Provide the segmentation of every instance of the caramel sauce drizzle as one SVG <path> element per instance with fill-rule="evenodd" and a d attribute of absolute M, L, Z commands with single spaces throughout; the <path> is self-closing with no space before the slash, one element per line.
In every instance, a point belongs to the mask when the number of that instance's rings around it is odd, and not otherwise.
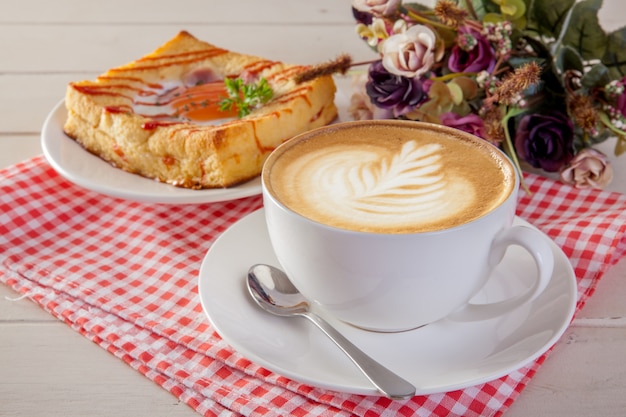
<path fill-rule="evenodd" d="M 294 77 L 294 76 L 303 71 L 307 67 L 301 66 L 294 66 L 282 70 L 270 75 L 266 77 L 268 81 L 279 82 L 287 80 Z"/>
<path fill-rule="evenodd" d="M 264 146 L 261 142 L 257 135 L 256 128 L 256 123 L 253 121 L 251 121 L 253 133 L 255 141 L 256 146 L 260 153 L 268 153 L 272 152 L 275 148 L 275 147 Z"/>
<path fill-rule="evenodd" d="M 103 75 L 98 77 L 99 80 L 107 80 L 124 81 L 128 81 L 142 84 L 152 89 L 161 89 L 164 87 L 160 84 L 156 83 L 149 83 L 142 79 L 134 77 L 120 76 Z"/>
<path fill-rule="evenodd" d="M 210 49 L 158 56 L 149 56 L 138 59 L 135 65 L 115 68 L 110 70 L 104 75 L 98 77 L 98 80 L 113 82 L 111 84 L 99 85 L 95 84 L 85 85 L 71 85 L 78 91 L 86 95 L 121 97 L 132 100 L 135 104 L 147 106 L 157 106 L 171 104 L 174 98 L 160 102 L 134 101 L 134 97 L 144 97 L 158 95 L 163 86 L 158 83 L 148 82 L 136 77 L 123 75 L 127 71 L 150 70 L 165 67 L 196 62 L 230 52 L 224 49 L 215 47 Z M 175 117 L 179 117 L 183 112 L 177 107 L 175 115 L 165 113 L 146 115 L 138 114 L 149 119 L 141 125 L 143 129 L 150 130 L 163 126 L 182 125 L 175 131 L 184 130 L 190 133 L 201 130 L 193 126 L 184 125 L 185 121 L 179 121 L 163 120 Z M 279 104 L 286 103 L 301 97 L 311 106 L 310 100 L 306 96 L 306 92 L 313 88 L 305 85 L 276 98 L 271 102 Z M 232 117 L 233 114 L 220 113 L 208 111 L 202 117 L 198 113 L 199 107 L 206 106 L 205 102 L 195 102 L 191 104 L 188 100 L 185 104 L 185 111 L 190 111 L 188 107 L 194 107 L 189 114 L 205 118 L 197 120 L 205 120 Z M 304 66 L 293 66 L 268 75 L 266 80 L 276 82 L 287 80 L 303 70 Z M 266 60 L 259 60 L 244 67 L 244 71 L 255 75 L 282 63 L 276 61 Z M 135 109 L 130 105 L 105 106 L 104 111 L 111 113 L 133 113 Z M 262 145 L 256 134 L 256 125 L 252 120 L 252 125 L 257 148 L 262 152 L 270 152 L 275 148 Z M 274 111 L 269 115 L 278 119 L 281 115 L 280 111 Z M 118 90 L 127 90 L 135 93 L 132 97 Z M 292 113 L 292 109 L 283 109 L 282 111 Z M 321 110 L 313 119 L 319 118 Z M 236 121 L 223 123 L 227 125 Z M 133 85 L 145 86 L 141 88 Z M 204 90 L 210 86 L 203 86 Z"/>
<path fill-rule="evenodd" d="M 249 64 L 244 67 L 244 71 L 246 71 L 253 75 L 257 75 L 261 72 L 274 66 L 280 64 L 280 62 L 267 60 L 262 60 Z"/>
<path fill-rule="evenodd" d="M 130 98 L 125 94 L 114 91 L 109 90 L 114 86 L 106 85 L 108 86 L 90 85 L 71 85 L 74 89 L 82 93 L 87 95 L 98 96 L 108 96 Z M 119 88 L 119 84 L 117 87 Z"/>
<path fill-rule="evenodd" d="M 312 90 L 312 86 L 302 86 L 295 89 L 281 96 L 276 98 L 273 102 L 277 103 L 282 104 L 289 102 L 301 97 L 306 101 L 309 106 L 313 105 L 312 104 L 306 95 L 306 92 Z"/>
<path fill-rule="evenodd" d="M 119 114 L 124 113 L 132 113 L 133 111 L 132 107 L 127 105 L 120 105 L 118 106 L 106 106 L 105 109 L 106 112 L 111 113 Z"/>
<path fill-rule="evenodd" d="M 109 70 L 110 73 L 122 73 L 127 71 L 146 70 L 155 69 L 170 66 L 191 63 L 228 53 L 229 51 L 216 47 L 211 49 L 174 54 L 167 55 L 163 55 L 156 57 L 142 57 L 136 62 L 142 64 L 132 66 L 120 67 Z"/>
<path fill-rule="evenodd" d="M 150 120 L 145 122 L 144 122 L 141 127 L 145 130 L 153 130 L 159 127 L 166 126 L 168 126 L 180 124 L 180 122 L 166 121 Z"/>

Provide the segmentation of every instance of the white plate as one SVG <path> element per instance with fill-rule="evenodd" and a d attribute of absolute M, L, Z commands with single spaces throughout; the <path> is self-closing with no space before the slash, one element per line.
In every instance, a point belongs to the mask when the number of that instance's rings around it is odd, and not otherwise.
<path fill-rule="evenodd" d="M 259 177 L 235 187 L 220 189 L 193 190 L 177 187 L 129 173 L 117 168 L 88 152 L 76 142 L 65 135 L 62 129 L 68 114 L 62 100 L 49 114 L 43 125 L 41 141 L 44 155 L 52 167 L 61 175 L 70 181 L 84 188 L 107 195 L 129 200 L 152 203 L 175 204 L 196 204 L 232 200 L 261 194 L 261 182 Z M 338 119 L 334 122 L 350 120 L 348 113 L 350 81 L 349 77 L 336 77 L 337 89 L 335 102 L 339 112 Z"/>
<path fill-rule="evenodd" d="M 67 111 L 62 100 L 51 112 L 43 125 L 41 141 L 44 154 L 51 166 L 61 175 L 70 181 L 84 188 L 107 195 L 124 199 L 150 203 L 181 204 L 205 203 L 231 200 L 261 194 L 261 186 L 260 177 L 235 187 L 229 188 L 195 190 L 177 187 L 133 174 L 114 167 L 98 157 L 88 152 L 75 141 L 66 136 L 62 130 L 67 116 Z"/>
<path fill-rule="evenodd" d="M 553 249 L 555 260 L 555 271 L 548 287 L 542 295 L 532 303 L 498 318 L 468 323 L 453 322 L 446 319 L 416 330 L 399 333 L 380 333 L 364 331 L 333 319 L 320 309 L 315 309 L 348 338 L 368 354 L 415 385 L 419 395 L 455 390 L 497 379 L 531 362 L 551 347 L 564 332 L 574 314 L 576 301 L 576 278 L 564 253 L 546 236 Z M 309 385 L 342 392 L 369 395 L 380 395 L 351 362 L 312 324 L 302 318 L 279 318 L 263 311 L 250 299 L 245 284 L 248 267 L 257 263 L 279 265 L 272 251 L 265 224 L 263 208 L 241 219 L 219 237 L 205 256 L 199 275 L 199 296 L 205 312 L 217 332 L 238 352 L 267 369 Z M 493 274 L 494 278 L 506 278 L 505 283 L 493 278 L 474 300 L 482 302 L 505 298 L 524 290 L 535 272 L 535 265 L 525 251 L 512 246 Z M 516 224 L 528 224 L 517 217 Z"/>

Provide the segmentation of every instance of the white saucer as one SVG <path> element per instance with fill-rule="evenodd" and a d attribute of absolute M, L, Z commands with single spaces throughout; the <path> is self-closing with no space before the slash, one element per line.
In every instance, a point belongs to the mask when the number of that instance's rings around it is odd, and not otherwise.
<path fill-rule="evenodd" d="M 400 333 L 379 333 L 365 331 L 337 321 L 321 310 L 316 310 L 354 343 L 371 356 L 415 385 L 418 395 L 455 390 L 496 379 L 526 365 L 549 349 L 564 332 L 574 314 L 576 301 L 576 278 L 564 253 L 546 236 L 553 249 L 555 260 L 555 271 L 548 287 L 542 295 L 532 303 L 499 318 L 467 323 L 453 322 L 446 319 L 419 329 Z M 380 395 L 353 364 L 312 324 L 301 318 L 279 318 L 262 311 L 250 298 L 246 289 L 245 280 L 249 266 L 258 263 L 279 265 L 272 251 L 265 224 L 264 213 L 261 209 L 241 219 L 219 237 L 205 256 L 199 275 L 199 295 L 203 308 L 214 328 L 238 352 L 271 371 L 312 386 L 343 392 L 368 395 Z M 486 286 L 475 298 L 474 302 L 494 301 L 521 292 L 535 272 L 535 264 L 524 251 L 512 246 Z M 517 217 L 517 224 L 528 224 Z"/>
<path fill-rule="evenodd" d="M 124 199 L 149 203 L 180 204 L 206 203 L 230 200 L 261 194 L 261 186 L 260 177 L 233 188 L 197 190 L 181 188 L 126 172 L 111 165 L 103 160 L 88 152 L 76 142 L 65 135 L 62 128 L 68 114 L 62 100 L 51 112 L 43 124 L 41 142 L 44 154 L 51 166 L 61 175 L 70 181 L 84 188 L 107 195 Z"/>

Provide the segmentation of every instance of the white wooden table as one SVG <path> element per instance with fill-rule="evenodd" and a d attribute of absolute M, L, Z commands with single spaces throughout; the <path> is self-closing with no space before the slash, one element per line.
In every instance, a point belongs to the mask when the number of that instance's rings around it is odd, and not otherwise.
<path fill-rule="evenodd" d="M 153 49 L 182 29 L 226 48 L 294 63 L 315 63 L 349 51 L 357 60 L 372 58 L 371 51 L 355 36 L 349 0 L 211 0 L 185 0 L 177 2 L 158 0 L 111 0 L 96 2 L 80 0 L 4 0 L 0 7 L 0 168 L 41 153 L 39 138 L 41 126 L 47 114 L 63 97 L 68 81 L 94 77 L 109 67 L 126 63 Z M 0 284 L 0 415 L 23 416 L 45 415 L 50 416 L 192 416 L 197 414 L 167 392 L 116 358 L 4 286 Z M 626 263 L 625 259 L 607 272 L 595 294 L 559 342 L 545 364 L 505 415 L 509 417 L 546 416 L 626 416 Z M 613 28 L 626 23 L 626 15 L 619 0 L 606 0 L 601 22 Z M 616 162 L 616 178 L 611 189 L 626 193 L 626 156 Z"/>

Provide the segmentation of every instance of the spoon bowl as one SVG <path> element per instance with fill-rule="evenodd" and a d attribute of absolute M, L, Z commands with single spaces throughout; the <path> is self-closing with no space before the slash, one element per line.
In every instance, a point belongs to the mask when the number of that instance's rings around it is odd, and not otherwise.
<path fill-rule="evenodd" d="M 298 291 L 283 271 L 269 265 L 257 264 L 249 269 L 247 280 L 247 287 L 253 299 L 261 308 L 275 315 L 283 317 L 305 317 L 319 328 L 346 354 L 359 369 L 382 394 L 392 399 L 406 399 L 415 395 L 416 388 L 410 383 L 374 360 L 353 344 L 323 319 L 310 310 L 310 305 L 306 298 Z"/>
<path fill-rule="evenodd" d="M 310 306 L 308 302 L 297 290 L 290 280 L 286 279 L 273 279 L 278 274 L 274 268 L 267 265 L 256 265 L 250 269 L 247 282 L 250 294 L 258 305 L 274 315 L 286 317 L 296 315 L 303 315 L 309 312 Z"/>

